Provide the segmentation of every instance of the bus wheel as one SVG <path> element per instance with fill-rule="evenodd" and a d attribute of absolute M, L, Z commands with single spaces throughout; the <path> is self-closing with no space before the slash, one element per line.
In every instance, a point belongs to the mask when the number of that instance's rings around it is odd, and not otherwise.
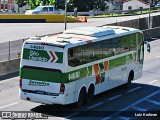
<path fill-rule="evenodd" d="M 132 70 L 129 74 L 128 79 L 128 81 L 125 85 L 126 88 L 129 88 L 131 86 L 131 82 L 134 78 L 134 72 Z"/>
<path fill-rule="evenodd" d="M 92 100 L 94 96 L 94 85 L 90 85 L 89 90 L 88 88 L 88 93 L 86 95 L 85 99 L 85 103 L 90 103 Z"/>
<path fill-rule="evenodd" d="M 85 92 L 84 88 L 82 88 L 79 94 L 79 97 L 77 103 L 76 101 L 76 106 L 79 107 L 83 104 L 85 96 Z"/>

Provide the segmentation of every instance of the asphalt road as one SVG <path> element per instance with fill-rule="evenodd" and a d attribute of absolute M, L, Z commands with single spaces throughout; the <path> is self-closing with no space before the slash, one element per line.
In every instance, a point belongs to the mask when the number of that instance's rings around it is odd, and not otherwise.
<path fill-rule="evenodd" d="M 1 23 L 0 26 L 0 43 L 4 42 L 13 41 L 26 38 L 32 37 L 37 35 L 40 36 L 44 35 L 57 33 L 65 31 L 64 30 L 64 23 Z M 101 18 L 94 18 L 88 19 L 88 22 L 86 23 L 68 23 L 67 25 L 67 29 L 70 28 L 78 27 L 83 26 L 98 26 L 107 24 L 112 23 L 123 21 L 124 21 L 141 18 L 144 17 L 148 17 L 148 14 L 144 15 L 140 15 L 120 17 Z M 152 13 L 151 16 L 158 15 L 160 15 L 160 12 L 156 13 Z"/>
<path fill-rule="evenodd" d="M 74 105 L 61 106 L 61 105 L 46 106 L 38 103 L 32 103 L 27 101 L 23 101 L 19 99 L 18 92 L 18 81 L 19 77 L 12 78 L 3 80 L 0 81 L 0 112 L 7 111 L 30 111 L 38 113 L 42 113 L 49 116 L 49 120 L 60 120 L 64 119 L 83 120 L 87 119 L 92 120 L 134 120 L 132 119 L 141 120 L 160 120 L 160 61 L 160 53 L 159 55 L 160 47 L 160 39 L 151 42 L 151 52 L 149 53 L 145 52 L 145 56 L 143 74 L 141 78 L 133 82 L 132 86 L 128 89 L 121 86 L 119 87 L 95 96 L 94 100 L 90 104 L 86 104 L 79 108 L 75 108 Z M 157 115 L 157 117 L 138 117 L 141 113 L 143 114 L 146 112 L 151 114 L 148 115 Z"/>

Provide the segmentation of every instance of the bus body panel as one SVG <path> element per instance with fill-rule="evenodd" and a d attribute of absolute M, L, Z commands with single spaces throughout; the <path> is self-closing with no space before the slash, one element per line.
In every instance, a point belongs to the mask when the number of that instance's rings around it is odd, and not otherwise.
<path fill-rule="evenodd" d="M 33 102 L 48 104 L 62 104 L 62 105 L 74 103 L 78 101 L 80 90 L 84 87 L 87 93 L 89 88 L 92 83 L 95 87 L 94 94 L 95 95 L 105 91 L 127 83 L 130 72 L 133 71 L 135 80 L 141 77 L 142 73 L 143 66 L 144 50 L 142 42 L 143 42 L 143 39 L 135 36 L 143 36 L 141 32 L 137 30 L 130 32 L 126 32 L 127 34 L 120 32 L 122 29 L 116 28 L 114 29 L 119 29 L 119 34 L 114 34 L 107 36 L 103 36 L 93 37 L 87 36 L 85 40 L 85 38 L 82 34 L 79 38 L 87 42 L 76 41 L 72 40 L 68 42 L 71 38 L 66 36 L 60 42 L 59 48 L 55 45 L 49 45 L 50 41 L 46 41 L 46 45 L 40 43 L 44 42 L 46 38 L 42 41 L 28 41 L 23 45 L 22 56 L 20 68 L 20 76 L 22 80 L 22 84 L 20 90 L 20 98 L 24 100 L 29 100 Z M 87 63 L 78 65 L 79 61 L 74 61 L 72 65 L 69 62 L 69 58 L 70 52 L 74 52 L 69 50 L 80 46 L 84 49 L 83 45 L 86 45 L 87 47 L 95 42 L 90 42 L 93 40 L 98 43 L 98 42 L 108 40 L 115 39 L 113 46 L 116 48 L 110 47 L 114 50 L 108 52 L 109 48 L 107 48 L 111 43 L 105 43 L 107 49 L 103 52 L 110 55 L 104 58 Z M 89 59 L 89 54 L 93 52 L 92 51 L 84 53 L 85 57 L 81 60 Z M 132 43 L 138 45 L 136 50 L 132 48 L 136 46 L 131 46 L 131 51 L 128 45 Z M 95 55 L 100 55 L 99 49 L 92 54 Z M 61 88 L 63 84 L 64 89 L 64 93 L 61 93 Z M 123 50 L 119 50 L 118 46 L 119 47 L 123 47 Z M 131 40 L 129 38 L 131 37 L 136 37 Z M 77 50 L 81 52 L 84 51 L 80 49 Z M 68 45 L 64 46 L 63 47 L 63 43 Z M 99 45 L 95 43 L 95 47 Z M 142 44 L 142 48 L 141 49 L 140 44 Z M 120 42 L 121 46 L 117 43 Z M 125 38 L 124 36 L 130 36 Z M 60 38 L 54 38 L 58 40 Z M 96 59 L 95 57 L 91 59 Z"/>
<path fill-rule="evenodd" d="M 65 96 L 61 94 L 58 96 L 51 96 L 38 94 L 30 93 L 23 92 L 21 88 L 19 91 L 20 91 L 19 96 L 20 94 L 20 98 L 23 100 L 26 100 L 37 103 L 50 104 L 60 104 L 65 105 L 66 104 L 64 100 L 65 100 Z"/>
<path fill-rule="evenodd" d="M 63 61 L 63 50 L 64 49 L 53 46 L 37 44 L 36 42 L 34 43 L 29 43 L 25 42 L 23 46 L 21 63 L 20 66 L 20 76 L 22 80 L 20 94 L 20 98 L 23 99 L 27 100 L 29 98 L 30 101 L 42 103 L 47 104 L 54 104 L 52 103 L 61 104 L 65 104 L 65 102 L 64 95 L 60 94 L 60 86 L 62 82 L 62 74 L 65 70 L 65 66 L 64 65 L 65 61 Z"/>

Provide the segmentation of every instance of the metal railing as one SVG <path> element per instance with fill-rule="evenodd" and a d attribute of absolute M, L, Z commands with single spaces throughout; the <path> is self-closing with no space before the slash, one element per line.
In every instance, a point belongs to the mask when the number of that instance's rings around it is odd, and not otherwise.
<path fill-rule="evenodd" d="M 150 37 L 151 37 L 150 35 L 156 36 L 157 32 L 159 35 L 160 31 L 160 15 L 158 16 L 152 16 L 151 19 L 151 27 L 152 28 L 148 29 L 148 20 L 150 19 L 146 18 L 141 18 L 127 21 L 119 22 L 111 24 L 106 24 L 109 25 L 122 26 L 136 28 L 142 30 L 144 32 L 145 38 Z M 14 59 L 19 58 L 21 54 L 21 50 L 23 42 L 27 39 L 29 39 L 27 38 L 25 39 L 23 39 L 12 41 L 1 43 L 0 44 L 0 62 L 5 61 L 11 60 Z M 49 34 L 51 35 L 47 35 L 50 36 L 54 34 Z M 42 37 L 44 36 L 40 36 L 38 37 Z M 154 29 L 155 28 L 157 29 Z"/>

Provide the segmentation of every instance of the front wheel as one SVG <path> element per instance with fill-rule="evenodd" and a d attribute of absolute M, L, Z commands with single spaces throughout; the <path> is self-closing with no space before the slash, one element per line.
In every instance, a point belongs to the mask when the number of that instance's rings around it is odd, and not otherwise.
<path fill-rule="evenodd" d="M 127 83 L 125 85 L 126 88 L 129 88 L 131 85 L 131 83 L 134 78 L 134 73 L 133 72 L 129 72 L 131 73 L 129 74 Z"/>

